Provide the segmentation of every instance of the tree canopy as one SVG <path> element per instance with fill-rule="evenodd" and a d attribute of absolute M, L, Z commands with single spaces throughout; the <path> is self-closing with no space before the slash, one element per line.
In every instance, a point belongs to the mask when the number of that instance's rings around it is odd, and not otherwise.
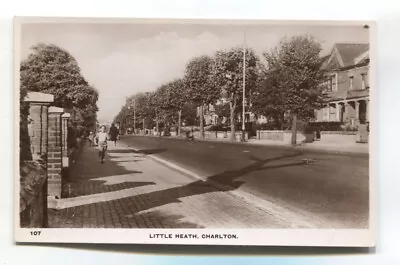
<path fill-rule="evenodd" d="M 38 44 L 32 48 L 32 53 L 21 64 L 20 69 L 21 91 L 31 91 L 54 94 L 54 105 L 71 110 L 71 119 L 79 127 L 91 127 L 95 125 L 97 120 L 96 113 L 98 109 L 97 102 L 99 96 L 97 90 L 88 83 L 82 75 L 76 59 L 67 51 L 55 45 Z"/>
<path fill-rule="evenodd" d="M 216 63 L 215 74 L 215 79 L 218 86 L 222 89 L 224 94 L 230 105 L 230 123 L 232 140 L 234 140 L 235 134 L 235 118 L 238 102 L 242 98 L 243 88 L 243 70 L 244 66 L 243 62 L 244 52 L 241 47 L 236 47 L 231 49 L 217 51 L 215 58 Z M 259 64 L 259 59 L 253 49 L 246 49 L 245 60 L 246 65 L 245 72 L 246 77 L 245 84 L 247 92 L 246 95 L 248 95 L 252 88 L 256 86 L 258 78 Z"/>
<path fill-rule="evenodd" d="M 215 81 L 215 62 L 212 57 L 208 56 L 200 56 L 194 58 L 188 62 L 186 66 L 185 75 L 185 81 L 187 88 L 187 92 L 189 100 L 196 104 L 199 108 L 200 128 L 201 137 L 204 138 L 204 106 L 213 103 L 221 97 L 221 89 L 217 85 Z"/>
<path fill-rule="evenodd" d="M 266 60 L 269 73 L 265 77 L 268 79 L 267 84 L 273 84 L 268 88 L 274 90 L 273 94 L 277 95 L 282 99 L 279 103 L 274 105 L 281 106 L 286 111 L 296 115 L 300 118 L 305 120 L 314 116 L 314 110 L 320 108 L 324 101 L 322 90 L 323 90 L 322 84 L 325 79 L 324 73 L 321 69 L 321 64 L 320 53 L 322 49 L 321 45 L 311 37 L 302 35 L 293 37 L 289 39 L 285 39 L 280 43 L 279 47 L 269 52 L 263 54 Z"/>
<path fill-rule="evenodd" d="M 308 121 L 314 114 L 315 109 L 321 108 L 324 101 L 322 84 L 325 79 L 324 73 L 321 69 L 321 64 L 320 53 L 322 49 L 320 44 L 311 37 L 302 35 L 282 40 L 279 46 L 272 50 L 264 53 L 264 57 L 267 63 L 267 68 L 262 80 L 257 87 L 257 91 L 253 96 L 254 101 L 253 110 L 257 113 L 273 118 L 277 124 L 282 124 L 284 114 L 288 114 L 292 121 L 292 143 L 296 143 L 296 127 L 297 119 L 304 121 Z"/>
<path fill-rule="evenodd" d="M 217 51 L 213 57 L 203 55 L 191 59 L 186 66 L 183 79 L 176 79 L 165 83 L 149 94 L 148 115 L 152 115 L 156 118 L 156 122 L 161 121 L 165 123 L 171 122 L 181 124 L 181 118 L 186 124 L 200 123 L 200 132 L 204 137 L 204 106 L 214 105 L 213 111 L 220 118 L 230 116 L 231 138 L 235 140 L 235 124 L 243 109 L 243 74 L 245 74 L 245 111 L 266 117 L 268 121 L 275 120 L 275 129 L 286 129 L 286 121 L 292 121 L 292 128 L 296 129 L 296 120 L 308 121 L 314 114 L 314 110 L 322 107 L 325 100 L 323 92 L 324 88 L 325 74 L 321 67 L 321 45 L 310 36 L 296 36 L 291 38 L 283 39 L 277 47 L 263 53 L 263 63 L 253 50 L 249 48 L 237 47 Z M 119 115 L 125 111 L 126 107 L 123 107 Z"/>

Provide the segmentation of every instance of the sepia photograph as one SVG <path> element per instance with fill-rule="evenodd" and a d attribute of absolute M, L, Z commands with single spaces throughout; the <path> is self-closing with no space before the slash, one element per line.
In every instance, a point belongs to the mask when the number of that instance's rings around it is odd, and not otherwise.
<path fill-rule="evenodd" d="M 375 93 L 373 23 L 364 21 L 308 21 L 149 19 L 84 19 L 15 17 L 15 83 L 15 239 L 19 242 L 60 242 L 161 244 L 355 246 L 360 247 L 375 246 L 375 179 L 370 151 L 374 140 L 373 102 Z"/>

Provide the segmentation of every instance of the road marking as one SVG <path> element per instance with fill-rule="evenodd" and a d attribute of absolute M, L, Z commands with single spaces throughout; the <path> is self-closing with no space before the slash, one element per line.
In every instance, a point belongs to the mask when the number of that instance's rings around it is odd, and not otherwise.
<path fill-rule="evenodd" d="M 233 191 L 230 187 L 206 178 L 162 158 L 150 154 L 145 156 L 147 156 L 160 163 L 181 173 L 198 180 L 206 181 L 215 187 L 235 197 L 239 197 L 248 204 L 261 210 L 288 224 L 292 228 L 311 228 L 322 227 L 329 228 L 334 224 L 329 220 L 324 220 L 319 216 L 307 211 L 298 209 L 294 210 L 288 205 L 279 205 L 269 200 L 263 199 L 248 192 L 237 189 Z M 129 145 L 129 148 L 137 152 L 140 150 Z"/>
<path fill-rule="evenodd" d="M 245 150 L 241 151 L 245 153 L 247 153 L 251 151 Z"/>

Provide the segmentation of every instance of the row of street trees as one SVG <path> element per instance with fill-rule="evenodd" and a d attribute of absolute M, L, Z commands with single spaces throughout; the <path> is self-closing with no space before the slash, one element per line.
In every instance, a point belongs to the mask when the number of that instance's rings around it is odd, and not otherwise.
<path fill-rule="evenodd" d="M 78 64 L 75 58 L 67 51 L 55 45 L 38 44 L 32 48 L 32 53 L 28 56 L 26 60 L 22 61 L 20 67 L 20 110 L 21 149 L 29 148 L 22 144 L 29 140 L 27 134 L 27 128 L 29 109 L 24 99 L 28 91 L 35 92 L 49 93 L 54 95 L 54 105 L 58 107 L 64 108 L 71 113 L 71 118 L 75 131 L 82 133 L 86 129 L 92 129 L 96 126 L 97 118 L 96 114 L 98 110 L 97 103 L 99 95 L 96 89 L 88 83 L 82 75 Z M 28 154 L 28 150 L 21 150 L 20 155 Z M 23 160 L 29 158 L 20 158 Z"/>
<path fill-rule="evenodd" d="M 217 51 L 213 57 L 204 55 L 191 59 L 186 66 L 184 77 L 162 85 L 153 92 L 135 94 L 128 99 L 126 104 L 115 118 L 115 122 L 123 123 L 127 119 L 132 119 L 132 105 L 135 101 L 134 108 L 137 120 L 140 116 L 146 120 L 149 127 L 154 120 L 158 131 L 160 122 L 164 125 L 177 124 L 179 134 L 182 121 L 188 124 L 196 120 L 196 109 L 200 108 L 198 120 L 201 136 L 204 137 L 204 106 L 216 103 L 222 99 L 224 103 L 216 105 L 216 111 L 218 116 L 228 116 L 232 139 L 234 140 L 236 119 L 242 108 L 243 94 L 243 74 L 245 74 L 246 107 L 255 114 L 262 115 L 275 122 L 278 126 L 282 126 L 286 116 L 292 121 L 292 128 L 295 136 L 297 120 L 308 121 L 314 114 L 314 110 L 321 108 L 324 101 L 323 93 L 324 73 L 321 69 L 321 45 L 310 36 L 297 36 L 287 39 L 283 39 L 277 47 L 264 53 L 260 59 L 252 49 L 238 47 Z"/>

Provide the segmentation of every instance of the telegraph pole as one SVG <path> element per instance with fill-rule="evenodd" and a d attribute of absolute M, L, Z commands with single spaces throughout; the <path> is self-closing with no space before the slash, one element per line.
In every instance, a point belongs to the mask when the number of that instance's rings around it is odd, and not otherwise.
<path fill-rule="evenodd" d="M 246 103 L 245 96 L 245 90 L 246 72 L 246 32 L 244 32 L 244 36 L 243 51 L 243 86 L 242 105 L 242 140 L 244 143 L 245 139 L 245 101 Z"/>
<path fill-rule="evenodd" d="M 136 104 L 134 99 L 133 106 L 134 115 L 133 128 L 134 134 L 136 134 Z"/>

